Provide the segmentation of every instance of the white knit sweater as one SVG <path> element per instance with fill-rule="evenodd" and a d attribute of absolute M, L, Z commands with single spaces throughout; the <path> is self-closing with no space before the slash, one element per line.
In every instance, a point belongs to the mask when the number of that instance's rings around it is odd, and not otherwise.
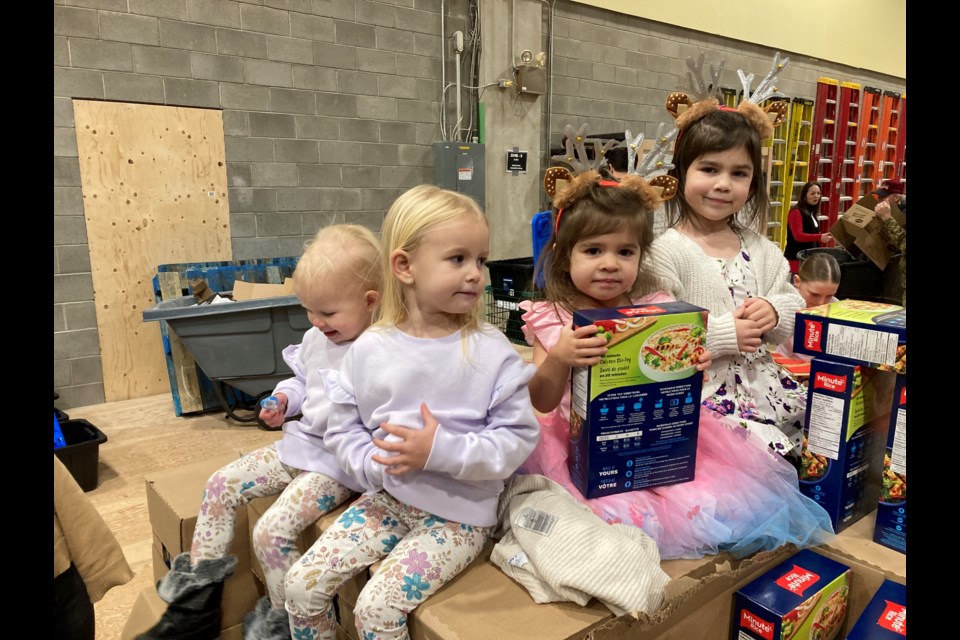
<path fill-rule="evenodd" d="M 695 242 L 672 227 L 655 239 L 649 254 L 649 264 L 662 289 L 676 298 L 709 310 L 707 346 L 716 364 L 718 359 L 739 354 L 734 317 L 735 306 L 727 285 L 717 267 Z M 805 306 L 802 297 L 788 281 L 789 267 L 778 246 L 768 239 L 745 229 L 741 233 L 757 282 L 758 290 L 755 295 L 769 301 L 779 317 L 776 327 L 763 336 L 766 343 L 778 344 L 793 339 L 796 311 Z"/>

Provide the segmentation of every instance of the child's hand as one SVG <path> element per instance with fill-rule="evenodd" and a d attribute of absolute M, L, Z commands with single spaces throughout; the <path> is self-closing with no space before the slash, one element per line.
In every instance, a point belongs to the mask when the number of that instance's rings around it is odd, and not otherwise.
<path fill-rule="evenodd" d="M 740 317 L 754 321 L 763 334 L 776 328 L 777 319 L 777 315 L 772 305 L 767 301 L 761 298 L 750 297 L 746 299 L 740 307 L 743 311 Z"/>
<path fill-rule="evenodd" d="M 423 429 L 415 429 L 389 423 L 381 423 L 381 428 L 388 433 L 398 437 L 402 441 L 389 441 L 373 438 L 374 445 L 393 455 L 385 456 L 373 455 L 371 460 L 385 466 L 384 472 L 389 475 L 401 475 L 424 468 L 432 449 L 434 437 L 439 424 L 430 412 L 425 403 L 420 404 L 420 411 L 424 421 Z"/>
<path fill-rule="evenodd" d="M 584 366 L 591 366 L 599 363 L 601 358 L 607 351 L 606 338 L 598 334 L 598 328 L 594 325 L 585 325 L 574 330 L 569 327 L 564 327 L 557 343 L 548 354 L 567 367 Z"/>
<path fill-rule="evenodd" d="M 735 314 L 735 324 L 738 346 L 738 348 L 741 352 L 750 353 L 756 352 L 762 343 L 762 332 L 756 322 L 747 318 L 740 317 L 743 312 L 743 307 L 740 307 Z"/>
<path fill-rule="evenodd" d="M 708 349 L 704 349 L 698 357 L 696 368 L 699 371 L 706 371 L 711 366 L 712 362 L 712 354 Z"/>
<path fill-rule="evenodd" d="M 278 400 L 278 408 L 271 410 L 261 409 L 259 415 L 260 420 L 270 427 L 280 427 L 284 422 L 288 402 L 288 398 L 283 392 L 273 394 Z"/>

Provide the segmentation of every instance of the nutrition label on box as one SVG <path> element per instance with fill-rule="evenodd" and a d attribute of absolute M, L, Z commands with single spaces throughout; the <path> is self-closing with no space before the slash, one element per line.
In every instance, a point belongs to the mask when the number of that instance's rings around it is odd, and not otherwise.
<path fill-rule="evenodd" d="M 813 393 L 808 420 L 809 428 L 807 436 L 808 440 L 807 445 L 808 450 L 815 454 L 822 455 L 836 461 L 839 456 L 840 438 L 846 401 L 841 398 L 836 398 L 819 393 Z"/>
<path fill-rule="evenodd" d="M 906 411 L 899 408 L 897 416 L 892 450 L 891 455 L 891 471 L 902 474 L 906 473 Z"/>
<path fill-rule="evenodd" d="M 857 327 L 838 325 L 832 325 L 827 336 L 826 353 L 872 363 L 883 364 L 892 366 L 896 364 L 896 353 L 898 338 L 896 334 Z"/>

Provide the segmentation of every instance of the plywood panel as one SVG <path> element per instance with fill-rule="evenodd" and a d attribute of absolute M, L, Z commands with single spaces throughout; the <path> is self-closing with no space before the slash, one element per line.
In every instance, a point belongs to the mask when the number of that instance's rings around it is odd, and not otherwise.
<path fill-rule="evenodd" d="M 169 391 L 166 367 L 157 323 L 143 323 L 142 311 L 155 305 L 152 279 L 159 264 L 232 259 L 222 116 L 220 111 L 150 105 L 73 100 L 84 205 L 101 352 L 105 396 L 107 401 L 142 397 Z"/>

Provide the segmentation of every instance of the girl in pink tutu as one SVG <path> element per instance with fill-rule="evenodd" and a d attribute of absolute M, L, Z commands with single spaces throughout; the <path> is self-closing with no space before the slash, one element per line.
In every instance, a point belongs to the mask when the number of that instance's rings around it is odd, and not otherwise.
<path fill-rule="evenodd" d="M 586 500 L 572 484 L 568 470 L 570 417 L 570 376 L 572 367 L 597 364 L 606 351 L 606 341 L 593 325 L 571 329 L 574 310 L 665 302 L 673 298 L 654 289 L 650 275 L 645 272 L 643 258 L 653 238 L 653 209 L 676 188 L 668 184 L 661 195 L 638 175 L 628 175 L 619 182 L 589 170 L 569 179 L 568 187 L 554 190 L 553 233 L 537 265 L 545 281 L 540 300 L 522 303 L 525 336 L 534 349 L 533 357 L 537 370 L 528 387 L 541 424 L 541 437 L 535 450 L 523 467 L 527 472 L 541 474 L 555 480 L 609 523 L 629 523 L 640 527 L 657 542 L 662 559 L 695 558 L 724 551 L 740 556 L 792 542 L 800 547 L 818 545 L 833 535 L 828 513 L 800 493 L 794 467 L 760 443 L 747 442 L 756 436 L 743 429 L 733 429 L 711 410 L 701 407 L 695 481 Z M 549 170 L 546 181 L 549 194 L 557 181 Z M 707 352 L 697 367 L 702 370 L 710 364 Z"/>

